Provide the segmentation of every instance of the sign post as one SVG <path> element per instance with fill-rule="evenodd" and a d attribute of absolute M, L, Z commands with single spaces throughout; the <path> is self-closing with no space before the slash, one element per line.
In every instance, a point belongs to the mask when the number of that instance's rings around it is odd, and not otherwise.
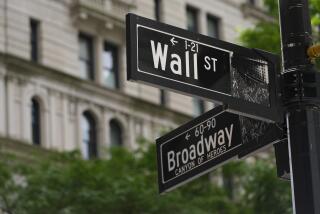
<path fill-rule="evenodd" d="M 319 86 L 320 82 L 319 73 L 316 72 L 307 54 L 307 50 L 312 43 L 310 17 L 309 14 L 308 0 L 279 0 L 280 10 L 280 17 L 282 37 L 283 73 L 283 100 L 286 107 L 286 117 L 288 133 L 291 180 L 293 209 L 294 213 L 302 214 L 306 213 L 311 214 L 316 214 L 320 213 L 320 134 Z"/>
<path fill-rule="evenodd" d="M 235 157 L 242 158 L 273 142 L 283 141 L 282 144 L 275 145 L 277 160 L 278 175 L 283 178 L 291 180 L 294 213 L 303 214 L 320 214 L 320 73 L 316 71 L 307 53 L 313 56 L 318 56 L 314 49 L 307 51 L 312 44 L 311 29 L 308 0 L 279 0 L 281 30 L 283 71 L 281 75 L 282 79 L 282 105 L 280 105 L 278 57 L 259 50 L 245 48 L 134 15 L 129 13 L 126 18 L 127 26 L 127 45 L 128 79 L 155 85 L 211 100 L 226 105 L 214 109 L 180 127 L 157 140 L 157 150 L 160 192 L 166 192 L 214 168 Z M 283 122 L 284 112 L 286 121 L 287 135 L 283 135 L 283 130 L 278 129 L 279 125 L 270 125 L 270 121 L 275 122 Z M 260 136 L 254 138 L 249 130 L 257 130 L 253 136 Z M 289 153 L 284 148 L 287 144 Z M 256 118 L 263 121 L 254 121 Z M 287 160 L 289 155 L 289 167 Z"/>

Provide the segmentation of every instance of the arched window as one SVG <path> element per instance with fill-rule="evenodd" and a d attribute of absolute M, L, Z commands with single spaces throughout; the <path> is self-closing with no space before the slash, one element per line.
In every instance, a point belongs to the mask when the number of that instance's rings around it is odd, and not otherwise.
<path fill-rule="evenodd" d="M 31 111 L 31 115 L 32 139 L 32 143 L 35 145 L 41 145 L 41 118 L 40 105 L 38 101 L 34 98 L 32 98 L 31 103 L 32 101 Z"/>
<path fill-rule="evenodd" d="M 94 119 L 91 113 L 87 111 L 83 113 L 82 118 L 81 124 L 82 132 L 82 153 L 84 158 L 87 159 L 91 159 L 97 157 L 97 152 L 96 133 L 96 124 Z"/>
<path fill-rule="evenodd" d="M 110 135 L 111 145 L 114 146 L 119 146 L 123 145 L 122 133 L 122 129 L 118 121 L 114 119 L 113 118 L 110 122 Z"/>

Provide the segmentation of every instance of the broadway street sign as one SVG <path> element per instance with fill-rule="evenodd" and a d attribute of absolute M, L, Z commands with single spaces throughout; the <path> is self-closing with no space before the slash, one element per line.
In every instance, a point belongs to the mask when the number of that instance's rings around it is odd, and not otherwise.
<path fill-rule="evenodd" d="M 207 172 L 238 155 L 240 147 L 242 143 L 241 133 L 238 115 L 227 112 L 220 106 L 206 113 L 162 137 L 156 140 L 157 150 L 158 174 L 159 187 L 160 193 L 170 190 Z"/>
<path fill-rule="evenodd" d="M 279 60 L 277 56 L 258 50 L 245 48 L 202 35 L 190 32 L 185 30 L 137 16 L 133 14 L 128 14 L 126 19 L 127 29 L 127 67 L 129 80 L 138 81 L 173 90 L 182 93 L 199 97 L 228 105 L 228 111 L 234 112 L 254 118 L 258 118 L 267 121 L 281 121 L 282 117 L 281 110 L 278 106 L 278 87 L 276 79 L 276 73 L 279 69 Z"/>
<path fill-rule="evenodd" d="M 157 148 L 158 178 L 160 194 L 171 190 L 216 168 L 231 159 L 238 158 L 243 158 L 282 140 L 284 136 L 284 131 L 274 123 L 269 123 L 237 115 L 226 111 L 225 107 L 219 106 L 211 110 L 156 140 Z"/>

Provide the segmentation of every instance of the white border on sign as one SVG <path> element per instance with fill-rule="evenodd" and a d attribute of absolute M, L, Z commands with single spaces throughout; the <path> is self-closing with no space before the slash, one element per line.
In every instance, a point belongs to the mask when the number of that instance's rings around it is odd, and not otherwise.
<path fill-rule="evenodd" d="M 164 79 L 170 80 L 172 81 L 181 83 L 185 85 L 189 85 L 195 87 L 221 94 L 228 96 L 231 96 L 231 94 L 224 93 L 219 91 L 213 90 L 188 83 L 176 80 L 161 76 L 162 75 L 152 74 L 145 71 L 140 70 L 139 67 L 138 47 L 139 47 L 138 33 L 139 27 L 140 27 L 158 32 L 172 36 L 182 39 L 194 42 L 202 45 L 205 46 L 219 50 L 229 53 L 229 59 L 230 69 L 231 67 L 231 58 L 233 54 L 233 52 L 228 50 L 216 47 L 203 43 L 190 39 L 185 38 L 171 33 L 169 33 L 159 30 L 149 27 L 138 24 L 137 25 L 137 31 L 136 29 L 137 35 L 136 34 L 137 40 L 137 71 L 139 72 Z"/>
<path fill-rule="evenodd" d="M 169 139 L 162 144 L 161 143 L 160 149 L 160 153 L 161 163 L 163 163 L 162 154 L 162 149 L 163 145 L 167 143 L 173 139 L 178 137 L 182 135 L 199 125 L 203 123 L 204 123 L 209 120 L 213 117 L 216 117 L 225 112 L 227 111 L 225 110 L 222 111 L 217 114 L 216 114 L 208 119 L 207 119 L 200 123 L 198 123 L 192 127 L 185 131 L 174 137 Z M 180 174 L 179 175 L 172 178 L 166 181 L 164 181 L 163 164 L 161 164 L 162 177 L 162 181 L 164 184 L 185 174 L 190 171 L 190 170 Z M 221 154 L 212 159 L 208 160 L 193 168 L 192 169 L 192 170 L 200 166 L 201 166 L 209 161 L 210 161 L 226 153 L 235 149 L 240 146 L 242 145 L 240 144 L 229 150 L 224 153 Z"/>

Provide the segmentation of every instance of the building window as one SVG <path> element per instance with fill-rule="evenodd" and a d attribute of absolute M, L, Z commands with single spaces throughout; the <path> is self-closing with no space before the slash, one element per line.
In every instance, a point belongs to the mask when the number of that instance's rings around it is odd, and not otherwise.
<path fill-rule="evenodd" d="M 155 2 L 155 17 L 157 21 L 160 21 L 161 19 L 161 1 L 163 0 L 154 0 Z"/>
<path fill-rule="evenodd" d="M 197 10 L 193 8 L 188 6 L 187 9 L 187 30 L 194 32 L 198 32 L 199 31 L 198 26 L 198 12 Z M 203 113 L 204 113 L 204 101 L 197 98 L 193 98 L 193 103 L 194 115 L 197 116 Z"/>
<path fill-rule="evenodd" d="M 256 5 L 256 0 L 248 0 L 248 3 L 254 6 Z"/>
<path fill-rule="evenodd" d="M 30 19 L 30 43 L 31 59 L 32 61 L 37 62 L 39 61 L 39 29 L 40 23 L 39 21 L 34 19 Z"/>
<path fill-rule="evenodd" d="M 110 122 L 110 134 L 111 146 L 119 146 L 123 145 L 122 133 L 122 129 L 121 126 L 117 120 L 113 119 Z"/>
<path fill-rule="evenodd" d="M 198 32 L 198 14 L 197 10 L 188 6 L 187 9 L 187 30 L 194 32 Z"/>
<path fill-rule="evenodd" d="M 155 2 L 155 18 L 157 21 L 161 21 L 161 6 L 162 0 L 154 0 Z M 160 90 L 160 103 L 162 106 L 166 106 L 167 104 L 167 94 L 165 90 L 161 89 Z"/>
<path fill-rule="evenodd" d="M 208 15 L 207 18 L 207 32 L 208 36 L 216 38 L 219 38 L 219 19 L 215 17 Z"/>
<path fill-rule="evenodd" d="M 32 98 L 31 103 L 32 101 L 31 112 L 31 119 L 32 125 L 31 123 L 32 131 L 32 143 L 35 145 L 41 145 L 41 111 L 39 102 L 34 98 Z"/>
<path fill-rule="evenodd" d="M 105 41 L 104 46 L 104 50 L 102 56 L 103 69 L 102 72 L 102 80 L 104 85 L 110 88 L 119 88 L 119 84 L 118 67 L 118 51 L 116 46 L 111 44 Z"/>
<path fill-rule="evenodd" d="M 92 159 L 97 157 L 98 156 L 97 152 L 97 148 L 96 135 L 97 137 L 96 128 L 96 124 L 94 119 L 91 113 L 87 111 L 83 113 L 81 122 L 82 134 L 82 154 L 84 159 Z"/>
<path fill-rule="evenodd" d="M 204 101 L 197 98 L 194 98 L 193 101 L 194 109 L 193 107 L 194 111 L 194 116 L 198 116 L 204 113 L 205 111 L 205 106 Z"/>
<path fill-rule="evenodd" d="M 161 89 L 160 90 L 160 103 L 162 106 L 166 106 L 167 104 L 167 94 L 165 90 Z"/>
<path fill-rule="evenodd" d="M 79 54 L 80 72 L 80 76 L 85 79 L 92 80 L 94 79 L 94 69 L 93 50 L 93 38 L 90 36 L 80 33 L 79 36 Z"/>

